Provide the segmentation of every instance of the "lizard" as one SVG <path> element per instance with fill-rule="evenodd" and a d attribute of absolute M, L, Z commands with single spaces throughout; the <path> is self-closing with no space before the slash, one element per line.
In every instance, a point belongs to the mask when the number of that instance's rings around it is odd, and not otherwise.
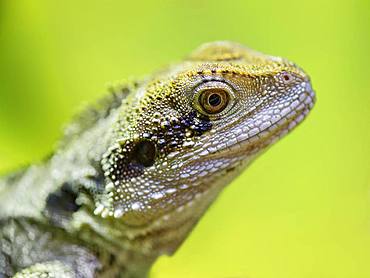
<path fill-rule="evenodd" d="M 102 99 L 89 107 L 67 126 L 60 142 L 52 155 L 46 159 L 0 179 L 0 277 L 146 277 L 152 265 L 160 255 L 173 255 L 221 191 L 257 157 L 301 122 L 314 105 L 315 97 L 309 76 L 298 66 L 286 59 L 261 53 L 234 42 L 221 41 L 203 44 L 188 55 L 182 62 L 174 64 L 138 80 L 117 85 Z"/>

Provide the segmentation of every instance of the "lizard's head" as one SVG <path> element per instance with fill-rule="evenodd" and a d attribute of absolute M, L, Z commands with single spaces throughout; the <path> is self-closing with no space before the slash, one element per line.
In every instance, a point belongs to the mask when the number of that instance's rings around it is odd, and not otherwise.
<path fill-rule="evenodd" d="M 314 96 L 308 76 L 298 67 L 287 60 L 262 54 L 232 43 L 218 42 L 204 45 L 191 54 L 183 63 L 173 66 L 149 79 L 133 94 L 129 95 L 122 106 L 115 131 L 114 141 L 101 162 L 107 179 L 106 195 L 110 197 L 102 201 L 95 212 L 122 219 L 129 225 L 147 225 L 154 222 L 163 223 L 169 218 L 179 225 L 196 220 L 223 187 L 227 184 L 259 153 L 301 122 L 313 106 Z"/>

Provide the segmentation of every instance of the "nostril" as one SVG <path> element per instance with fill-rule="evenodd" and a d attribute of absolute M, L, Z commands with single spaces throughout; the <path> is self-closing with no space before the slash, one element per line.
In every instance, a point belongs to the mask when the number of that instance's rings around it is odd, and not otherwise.
<path fill-rule="evenodd" d="M 284 75 L 283 73 L 283 79 L 287 82 L 289 82 L 291 79 L 290 75 L 289 75 L 285 73 Z"/>

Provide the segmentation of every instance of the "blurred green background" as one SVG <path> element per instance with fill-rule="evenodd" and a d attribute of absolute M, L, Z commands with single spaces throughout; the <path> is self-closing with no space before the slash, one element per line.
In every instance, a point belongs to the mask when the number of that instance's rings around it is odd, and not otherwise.
<path fill-rule="evenodd" d="M 0 0 L 0 172 L 5 172 L 24 164 L 39 160 L 51 151 L 63 125 L 83 103 L 92 101 L 103 95 L 108 82 L 134 76 L 142 76 L 170 62 L 179 60 L 202 42 L 217 40 L 233 40 L 267 53 L 286 57 L 298 63 L 311 75 L 318 100 L 313 112 L 300 127 L 257 160 L 252 166 L 225 190 L 174 257 L 162 257 L 152 269 L 152 277 L 221 277 L 272 278 L 370 278 L 370 105 L 370 81 L 369 58 L 370 8 L 369 1 L 312 0 L 308 1 L 193 1 L 76 1 Z"/>

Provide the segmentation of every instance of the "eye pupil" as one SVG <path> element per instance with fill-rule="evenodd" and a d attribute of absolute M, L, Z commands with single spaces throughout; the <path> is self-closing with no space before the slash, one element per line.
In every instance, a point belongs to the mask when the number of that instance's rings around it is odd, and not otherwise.
<path fill-rule="evenodd" d="M 220 95 L 214 93 L 210 95 L 208 99 L 208 103 L 212 106 L 216 107 L 216 106 L 220 105 L 222 100 Z"/>

